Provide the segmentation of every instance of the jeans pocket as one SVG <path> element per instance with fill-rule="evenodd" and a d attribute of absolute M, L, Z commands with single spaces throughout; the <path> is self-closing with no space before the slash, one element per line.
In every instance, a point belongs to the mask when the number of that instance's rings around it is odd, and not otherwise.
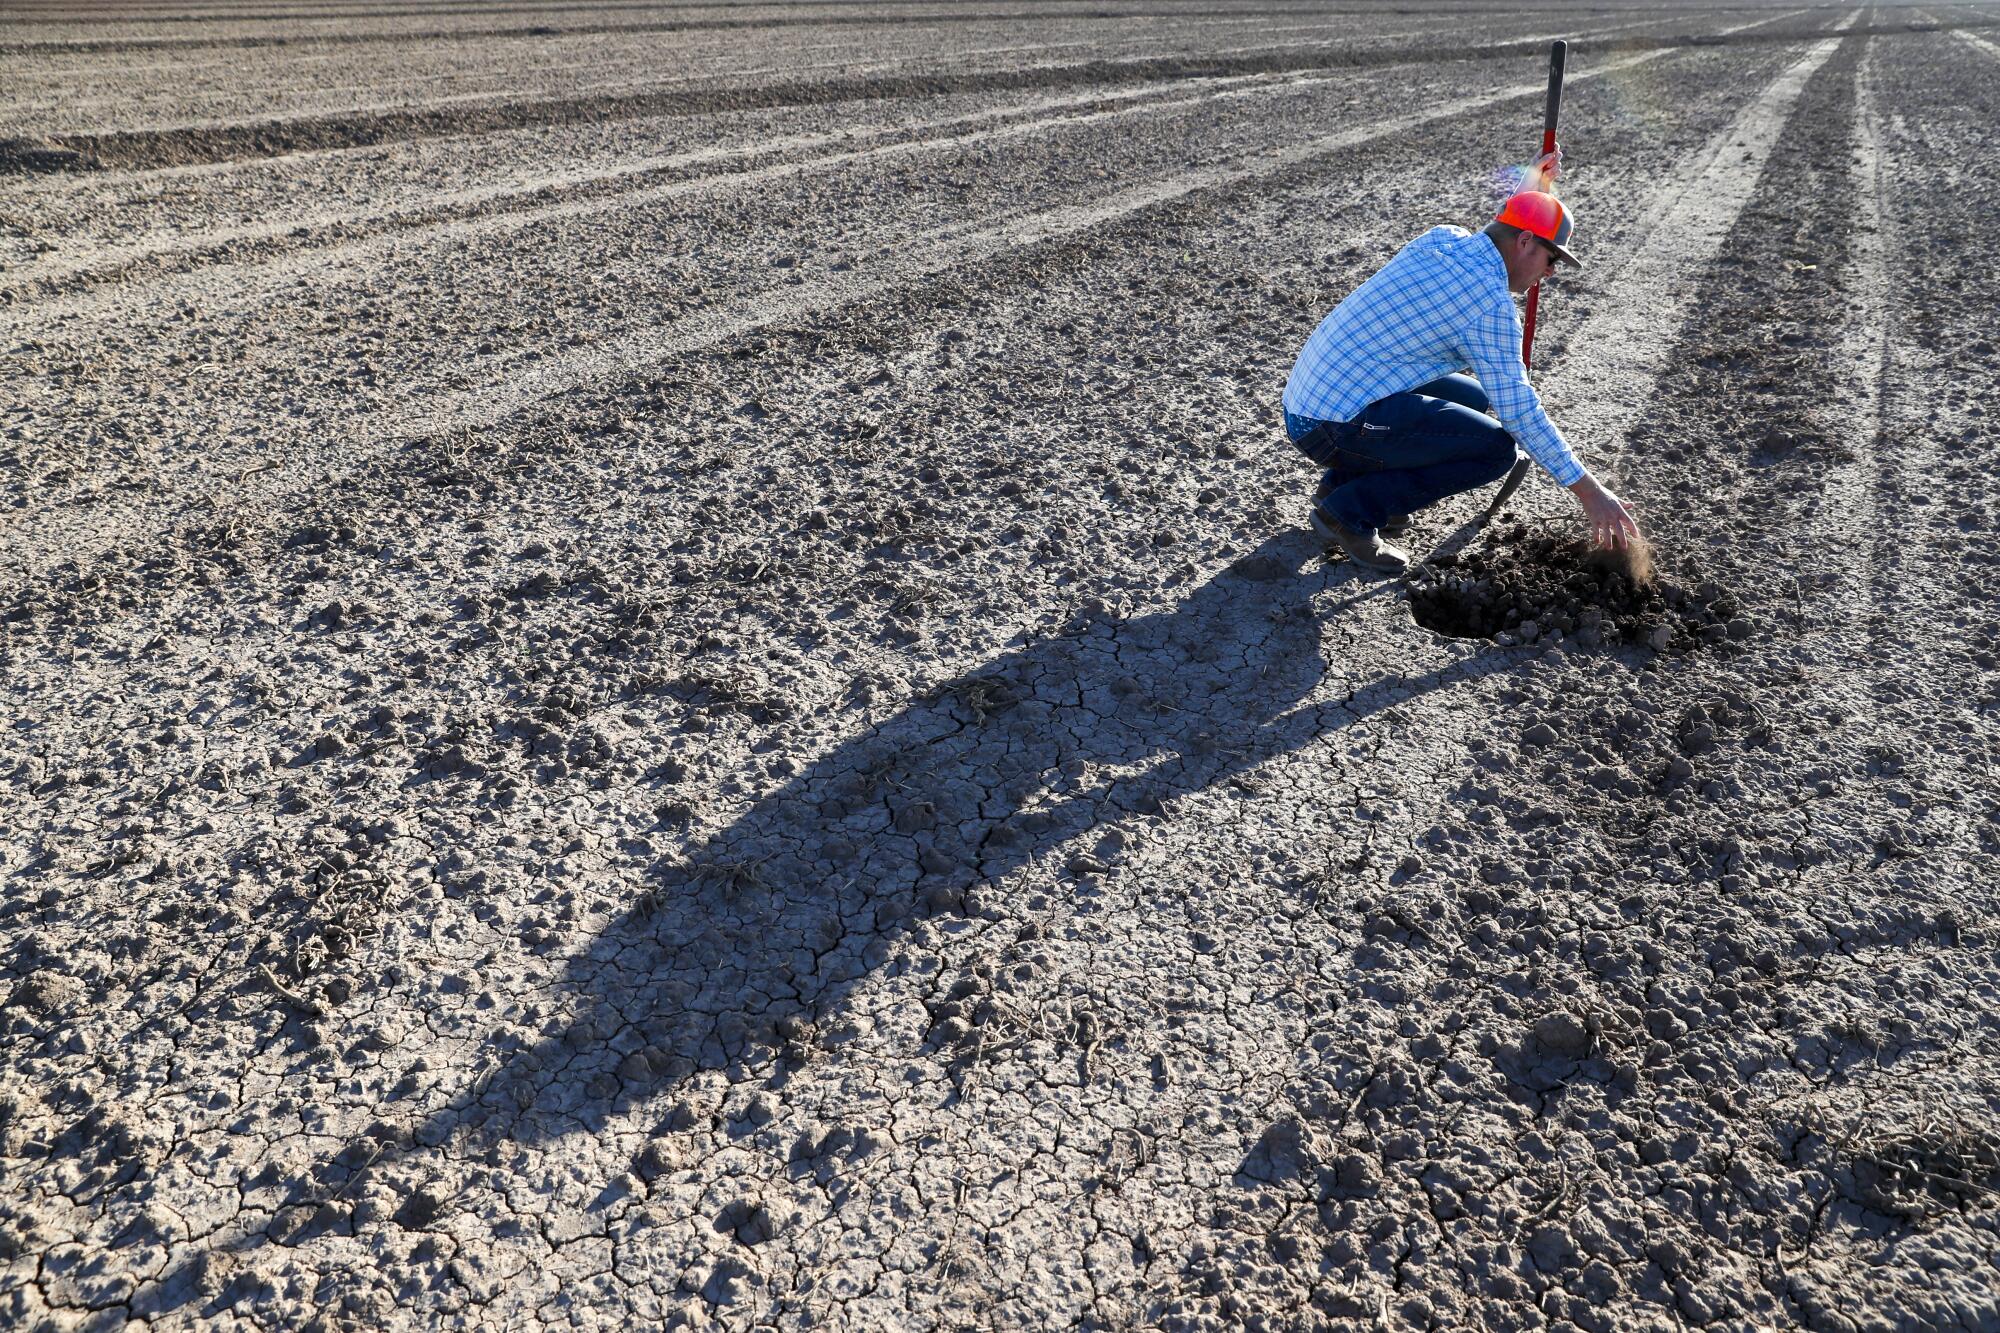
<path fill-rule="evenodd" d="M 1390 470 L 1400 465 L 1398 459 L 1403 451 L 1392 443 L 1399 438 L 1396 428 L 1370 419 L 1381 404 L 1371 405 L 1344 427 L 1342 435 L 1335 441 L 1337 458 L 1325 465 L 1354 473 L 1364 473 Z"/>
<path fill-rule="evenodd" d="M 1316 465 L 1322 468 L 1337 466 L 1332 460 L 1342 452 L 1341 444 L 1347 437 L 1350 428 L 1344 423 L 1321 423 L 1314 429 L 1294 441 L 1296 447 Z"/>

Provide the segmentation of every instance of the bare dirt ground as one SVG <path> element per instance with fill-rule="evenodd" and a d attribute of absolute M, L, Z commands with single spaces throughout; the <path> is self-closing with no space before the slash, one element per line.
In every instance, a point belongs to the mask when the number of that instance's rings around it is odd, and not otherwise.
<path fill-rule="evenodd" d="M 0 796 L 0 1319 L 12 1328 L 299 1327 L 2000 1329 L 1999 433 L 1990 405 L 2000 278 L 2000 8 L 993 1 L 755 5 L 314 2 L 36 4 L 0 13 L 0 635 L 6 680 Z M 1632 502 L 1659 547 L 1660 587 L 1636 593 L 1579 565 L 1573 505 L 1538 475 L 1501 522 L 1475 533 L 1476 495 L 1420 516 L 1410 580 L 1377 582 L 1323 556 L 1302 525 L 1311 478 L 1277 424 L 1289 360 L 1324 310 L 1421 228 L 1479 221 L 1536 139 L 1547 40 L 1571 38 L 1564 187 L 1590 267 L 1545 292 L 1537 378 L 1581 455 Z"/>

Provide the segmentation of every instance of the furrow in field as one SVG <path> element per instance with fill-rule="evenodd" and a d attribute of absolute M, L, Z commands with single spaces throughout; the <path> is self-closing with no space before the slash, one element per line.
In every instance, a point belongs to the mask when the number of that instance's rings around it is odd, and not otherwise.
<path fill-rule="evenodd" d="M 693 195 L 752 190 L 791 179 L 849 168 L 889 164 L 1076 129 L 1157 116 L 1234 98 L 1293 96 L 1323 80 L 1243 75 L 1209 82 L 1188 96 L 1186 82 L 1150 85 L 1111 96 L 1092 93 L 1035 100 L 896 127 L 875 135 L 845 131 L 787 137 L 641 160 L 611 172 L 559 173 L 503 186 L 470 189 L 432 196 L 405 226 L 263 261 L 166 279 L 153 291 L 116 288 L 24 304 L 18 316 L 0 316 L 0 331 L 17 338 L 51 334 L 74 322 L 116 319 L 133 299 L 177 301 L 199 299 L 215 310 L 239 307 L 332 268 L 386 261 L 407 266 L 422 248 L 486 240 L 536 226 L 628 213 Z M 273 226 L 236 229 L 214 238 L 224 243 L 289 236 L 299 228 L 345 229 L 399 219 L 407 214 L 388 213 L 288 219 Z M 637 181 L 612 193 L 497 211 L 485 206 L 561 190 L 699 168 L 723 168 L 656 185 Z M 804 152 L 810 156 L 729 171 L 731 163 Z M 159 250 L 105 257 L 125 265 Z M 892 139 L 876 146 L 853 146 L 872 137 Z"/>
<path fill-rule="evenodd" d="M 1873 425 L 1874 583 L 1869 602 L 1873 708 L 1885 725 L 1881 751 L 1899 766 L 1906 764 L 1925 789 L 1965 798 L 1991 789 L 1996 755 L 1990 740 L 1975 744 L 1977 718 L 2000 716 L 2000 626 L 1987 572 L 2000 565 L 1993 534 L 2000 521 L 1991 483 L 1999 453 L 1986 384 L 1993 353 L 1992 312 L 1999 301 L 1982 255 L 1992 244 L 1996 175 L 1985 152 L 1963 161 L 1964 148 L 1990 124 L 2000 44 L 1968 32 L 1920 37 L 1883 58 L 1899 57 L 1899 77 L 1920 80 L 1927 101 L 1877 120 L 1869 148 L 1877 173 L 1876 229 L 1860 238 L 1872 263 L 1862 291 L 1884 312 L 1880 408 Z M 1942 91 L 1969 86 L 1983 90 L 1965 98 Z"/>
<path fill-rule="evenodd" d="M 1865 694 L 1863 683 L 1881 664 L 1869 641 L 1884 592 L 1880 580 L 1900 563 L 1899 546 L 1881 522 L 1877 494 L 1885 405 L 1891 387 L 1892 315 L 1883 209 L 1885 184 L 1880 113 L 1873 84 L 1872 49 L 1857 66 L 1852 190 L 1856 227 L 1851 239 L 1855 308 L 1841 333 L 1837 357 L 1850 378 L 1851 391 L 1842 402 L 1843 427 L 1853 462 L 1828 471 L 1817 577 L 1830 583 L 1842 648 L 1852 670 L 1842 674 L 1840 683 Z"/>
<path fill-rule="evenodd" d="M 261 205 L 257 222 L 158 233 L 130 242 L 65 243 L 75 256 L 27 263 L 17 284 L 0 284 L 0 291 L 12 289 L 27 329 L 38 319 L 74 317 L 92 308 L 90 304 L 53 306 L 44 312 L 31 294 L 83 277 L 98 284 L 136 265 L 153 270 L 177 260 L 196 262 L 232 259 L 231 249 L 249 243 L 283 241 L 286 251 L 328 245 L 326 263 L 366 253 L 361 237 L 392 227 L 405 239 L 418 229 L 501 228 L 643 205 L 699 188 L 679 181 L 650 191 L 643 187 L 644 177 L 692 172 L 703 174 L 731 162 L 834 147 L 840 150 L 816 159 L 823 168 L 865 161 L 868 151 L 854 147 L 871 139 L 897 139 L 979 122 L 1131 102 L 1147 102 L 1146 114 L 1189 106 L 1209 97 L 1252 94 L 1246 90 L 1260 86 L 1281 93 L 1332 75 L 1245 75 L 1194 81 L 1195 96 L 1175 99 L 1170 94 L 1190 88 L 1189 80 L 1141 86 L 1109 93 L 1087 92 L 1036 99 L 1007 106 L 874 129 L 844 129 L 581 166 L 458 189 L 429 188 L 389 207 L 316 209 L 288 212 Z M 922 143 L 942 149 L 980 142 L 979 132 L 928 136 Z M 591 199 L 524 206 L 525 200 L 587 189 Z M 898 144 L 876 151 L 890 156 L 925 150 L 921 145 Z M 777 168 L 778 175 L 809 168 L 803 164 Z M 1520 41 L 1549 41 L 1540 34 Z"/>
<path fill-rule="evenodd" d="M 1913 417 L 1908 403 L 1925 378 L 1907 351 L 1914 339 L 1897 313 L 1895 183 L 1900 165 L 1888 146 L 1880 54 L 1887 38 L 1867 38 L 1852 73 L 1851 123 L 1839 153 L 1846 170 L 1832 179 L 1841 196 L 1825 205 L 1845 222 L 1839 256 L 1810 245 L 1785 246 L 1782 262 L 1795 273 L 1800 298 L 1821 302 L 1819 321 L 1784 332 L 1775 350 L 1790 382 L 1809 374 L 1826 382 L 1822 399 L 1807 403 L 1790 383 L 1785 407 L 1747 441 L 1743 490 L 1773 496 L 1778 504 L 1754 511 L 1765 530 L 1758 538 L 1784 558 L 1761 576 L 1767 616 L 1789 627 L 1799 671 L 1811 674 L 1815 705 L 1826 712 L 1848 747 L 1873 755 L 1902 755 L 1912 748 L 1913 714 L 1904 701 L 1922 697 L 1924 711 L 1959 688 L 1914 628 L 1947 621 L 1955 594 L 1928 574 L 1955 559 L 1938 545 L 1931 510 L 1910 505 L 1910 496 L 1928 497 L 1946 461 L 1933 446 L 1935 430 Z M 1811 770 L 1812 825 L 1851 842 L 1881 824 L 1880 793 L 1831 764 Z M 1834 893 L 1854 892 L 1858 880 L 1852 861 L 1826 856 L 1800 870 L 1805 882 Z M 1939 745 L 1926 751 L 1925 767 L 1962 790 L 1978 783 L 1962 755 Z M 1732 319 L 1722 337 L 1741 337 L 1741 323 Z"/>
<path fill-rule="evenodd" d="M 1423 51 L 1368 47 L 1304 53 L 1281 50 L 1263 54 L 1208 56 L 1197 54 L 935 74 L 808 79 L 742 87 L 644 91 L 624 95 L 570 96 L 450 109 L 405 109 L 353 116 L 317 116 L 195 129 L 65 134 L 55 142 L 111 166 L 167 165 L 286 154 L 304 150 L 501 129 L 527 124 L 555 124 L 793 105 L 821 105 L 863 98 L 1140 82 L 1163 78 L 1361 68 L 1406 62 L 1419 54 L 1429 59 L 1516 59 L 1545 38 L 1437 46 Z M 1657 39 L 1635 37 L 1612 44 L 1618 48 L 1665 50 L 1689 41 L 1747 41 L 1766 19 L 1710 36 Z M 40 160 L 17 155 L 17 166 Z"/>
<path fill-rule="evenodd" d="M 1945 488 L 1960 488 L 1968 470 L 1943 444 L 1924 389 L 1938 374 L 1913 352 L 1919 341 L 1899 317 L 1896 248 L 1901 222 L 1895 183 L 1898 165 L 1889 147 L 1876 61 L 1865 57 L 1857 74 L 1852 191 L 1857 217 L 1851 252 L 1854 310 L 1842 332 L 1841 359 L 1850 369 L 1849 389 L 1830 428 L 1855 462 L 1840 471 L 1825 513 L 1829 532 L 1814 578 L 1842 611 L 1847 669 L 1830 691 L 1845 698 L 1853 716 L 1876 732 L 1880 754 L 1900 755 L 1916 733 L 1956 721 L 1936 714 L 1941 701 L 1964 702 L 1976 679 L 1963 662 L 1925 650 L 1912 628 L 1963 622 L 1962 587 L 1931 572 L 1962 565 L 1964 518 L 1957 505 L 1939 503 Z M 1992 756 L 1926 739 L 1926 759 L 1943 770 L 1954 790 L 1970 793 L 1989 783 Z M 1990 57 L 2000 58 L 2000 47 L 1960 32 L 1958 37 Z"/>
<path fill-rule="evenodd" d="M 926 76 L 978 66 L 1016 67 L 1028 54 L 1087 51 L 1094 63 L 1193 54 L 1205 57 L 1280 49 L 1278 42 L 1216 48 L 1215 41 L 1262 21 L 1219 18 L 1159 31 L 1151 26 L 1129 34 L 1047 33 L 1030 42 L 1012 27 L 965 33 L 916 33 L 890 42 L 875 34 L 832 42 L 803 33 L 778 43 L 747 43 L 732 33 L 704 42 L 682 41 L 591 43 L 587 48 L 559 52 L 540 42 L 526 49 L 569 58 L 518 64 L 504 59 L 511 47 L 484 45 L 464 52 L 458 67 L 439 70 L 436 52 L 417 52 L 408 72 L 320 61 L 328 76 L 346 78 L 344 85 L 298 80 L 296 68 L 282 69 L 278 81 L 243 81 L 240 66 L 224 70 L 239 77 L 172 85 L 111 73 L 91 96 L 77 96 L 79 77 L 74 71 L 52 72 L 39 100 L 21 98 L 7 108 L 1 126 L 32 135 L 131 133 L 165 135 L 390 112 L 438 110 L 482 102 L 517 103 L 542 98 L 660 90 L 680 85 L 716 86 L 748 79 L 795 79 L 821 71 L 840 71 L 850 77 L 919 69 Z M 1341 36 L 1344 45 L 1394 40 L 1419 34 L 1446 21 L 1432 20 L 1378 34 Z M 1342 23 L 1251 27 L 1245 34 L 1341 31 Z M 428 95 L 415 90 L 420 86 L 468 83 L 488 86 L 444 87 Z M 1315 45 L 1293 38 L 1287 46 Z"/>
<path fill-rule="evenodd" d="M 308 31 L 285 34 L 228 34 L 0 42 L 0 55 L 90 55 L 205 48 L 250 49 L 297 44 L 354 46 L 505 38 L 706 32 L 757 32 L 795 28 L 966 24 L 1020 21 L 1025 16 L 1003 10 L 964 10 L 932 13 L 886 16 L 874 13 L 779 16 L 760 18 L 722 17 L 624 23 L 416 29 L 379 27 L 358 32 L 336 21 Z M 1036 20 L 1108 23 L 1150 18 L 1163 19 L 1198 17 L 1186 10 L 1148 11 L 1082 9 L 1031 16 Z M 1295 18 L 1326 16 L 1327 10 L 1305 7 L 1243 7 L 1228 11 L 1236 17 Z M 1356 17 L 1379 17 L 1382 11 L 1369 11 Z"/>

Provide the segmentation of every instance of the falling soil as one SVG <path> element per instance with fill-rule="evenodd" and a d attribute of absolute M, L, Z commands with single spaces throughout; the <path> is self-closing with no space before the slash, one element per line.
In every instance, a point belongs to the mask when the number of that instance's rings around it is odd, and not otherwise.
<path fill-rule="evenodd" d="M 1636 536 L 1624 546 L 1614 551 L 1601 548 L 1594 550 L 1592 557 L 1596 562 L 1609 568 L 1622 570 L 1635 585 L 1651 585 L 1656 579 L 1654 552 L 1651 542 L 1643 536 Z"/>
<path fill-rule="evenodd" d="M 1663 650 L 1675 643 L 1712 643 L 1749 636 L 1753 628 L 1730 593 L 1713 582 L 1701 582 L 1691 589 L 1653 577 L 1651 548 L 1619 555 L 1598 550 L 1574 538 L 1532 534 L 1521 524 L 1496 531 L 1488 547 L 1436 557 L 1412 571 L 1409 600 L 1416 623 L 1451 637 L 1491 639 L 1502 644 L 1569 643 L 1585 648 L 1625 643 Z"/>

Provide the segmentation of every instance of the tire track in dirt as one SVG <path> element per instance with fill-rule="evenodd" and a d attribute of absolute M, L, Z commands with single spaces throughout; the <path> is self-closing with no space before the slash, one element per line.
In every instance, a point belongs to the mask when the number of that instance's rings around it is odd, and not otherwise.
<path fill-rule="evenodd" d="M 1969 568 L 1980 553 L 1966 551 L 1967 515 L 1954 500 L 1971 476 L 1962 453 L 1947 448 L 1935 404 L 1939 380 L 1952 374 L 1933 359 L 1934 346 L 1915 325 L 1897 261 L 1923 223 L 1906 181 L 1924 177 L 1920 153 L 1893 144 L 1877 39 L 1870 39 L 1855 72 L 1845 315 L 1835 357 L 1849 384 L 1809 426 L 1834 441 L 1841 464 L 1820 478 L 1825 497 L 1807 534 L 1816 547 L 1793 575 L 1792 589 L 1808 660 L 1835 668 L 1816 683 L 1850 755 L 1858 749 L 1862 765 L 1814 769 L 1819 799 L 1809 824 L 1818 837 L 1866 843 L 1874 861 L 1861 886 L 1910 893 L 1911 899 L 1975 915 L 1994 898 L 1966 853 L 1981 845 L 1979 793 L 1991 791 L 1996 756 L 1991 746 L 1967 744 L 1980 680 L 1977 663 L 1923 641 L 1925 628 L 1950 626 L 2000 642 L 1990 600 L 1935 572 Z M 1974 1074 L 1978 1059 L 1968 1052 L 1931 1079 L 1907 1081 L 1896 1097 L 1928 1103 L 1925 1114 L 1955 1125 L 1942 1133 L 1887 1124 L 1898 1112 L 1872 1105 L 1866 1094 L 1834 1086 L 1798 1098 L 1790 1110 L 1824 1129 L 1844 1119 L 1847 1137 L 1911 1134 L 1914 1153 L 1939 1152 L 1952 1134 L 1990 1138 L 2000 1131 L 1993 1078 Z M 1835 895 L 1854 893 L 1860 864 L 1833 861 L 1804 870 L 1801 881 Z M 1808 1289 L 1824 1293 L 1867 1270 L 1867 1261 L 1850 1258 L 1846 1269 L 1814 1267 Z M 1969 47 L 2000 59 L 2000 49 L 1960 32 Z M 1964 1007 L 1977 1005 L 1977 982 L 1961 981 Z M 1969 1327 L 2000 1314 L 1992 1303 Z"/>
<path fill-rule="evenodd" d="M 1794 577 L 1793 596 L 1802 609 L 1806 581 L 1810 580 L 1817 605 L 1832 607 L 1827 656 L 1843 661 L 1843 669 L 1824 686 L 1829 694 L 1845 698 L 1855 717 L 1872 715 L 1869 697 L 1883 666 L 1882 624 L 1891 581 L 1904 575 L 1898 524 L 1885 528 L 1880 498 L 1883 442 L 1892 380 L 1893 305 L 1889 298 L 1887 254 L 1883 235 L 1885 186 L 1881 126 L 1872 83 L 1872 50 L 1856 65 L 1851 188 L 1856 224 L 1850 238 L 1849 263 L 1854 275 L 1854 300 L 1840 336 L 1836 359 L 1853 377 L 1853 390 L 1842 401 L 1851 462 L 1828 470 L 1822 481 L 1826 500 L 1809 539 L 1815 550 Z"/>
<path fill-rule="evenodd" d="M 1952 34 L 1974 49 L 1996 59 L 2000 59 L 2000 45 L 1970 32 L 1960 30 Z"/>
<path fill-rule="evenodd" d="M 1873 557 L 1868 591 L 1867 664 L 1855 677 L 1870 682 L 1872 698 L 1856 708 L 1856 716 L 1877 718 L 1884 762 L 1900 767 L 1920 753 L 1925 768 L 1944 769 L 1957 792 L 1968 795 L 1992 788 L 1995 754 L 1966 752 L 1951 733 L 1965 724 L 1944 702 L 1976 701 L 1990 710 L 2000 695 L 1989 680 L 1982 700 L 1979 666 L 1992 663 L 2000 638 L 1989 595 L 1932 573 L 1994 560 L 1967 536 L 1990 528 L 1991 519 L 1963 501 L 1974 468 L 1994 462 L 1980 403 L 1968 404 L 1953 382 L 1965 379 L 1966 363 L 1990 360 L 1992 339 L 1941 336 L 1923 320 L 1925 304 L 1986 311 L 1991 305 L 1954 288 L 1925 298 L 1897 279 L 1901 240 L 1921 232 L 1931 193 L 1949 170 L 1899 177 L 1908 144 L 1930 157 L 1933 153 L 1919 122 L 1900 116 L 1891 124 L 1880 115 L 1871 94 L 1868 117 L 1857 134 L 1856 190 L 1868 189 L 1864 226 L 1856 241 L 1860 297 L 1881 330 L 1878 346 L 1863 345 L 1856 352 L 1875 355 L 1872 412 L 1857 423 L 1852 446 L 1867 463 L 1872 492 L 1865 499 L 1873 519 L 1864 532 Z M 1919 654 L 1911 641 L 1911 625 L 1953 626 L 1965 636 L 1957 653 Z M 2000 44 L 1961 30 L 1952 34 L 1991 75 L 2000 59 Z M 1963 251 L 1944 262 L 1966 263 Z"/>
<path fill-rule="evenodd" d="M 1854 392 L 1846 404 L 1853 464 L 1835 470 L 1827 483 L 1829 495 L 1817 575 L 1845 615 L 1842 630 L 1851 671 L 1840 678 L 1852 694 L 1866 697 L 1868 679 L 1881 670 L 1884 608 L 1891 595 L 1890 582 L 1905 576 L 1902 542 L 1885 530 L 1881 500 L 1882 449 L 1892 390 L 1894 309 L 1890 294 L 1888 256 L 1884 234 L 1886 186 L 1882 147 L 1883 131 L 1873 85 L 1872 51 L 1857 65 L 1852 186 L 1857 225 L 1851 239 L 1850 261 L 1855 277 L 1854 316 L 1843 330 L 1838 357 L 1854 373 Z"/>

